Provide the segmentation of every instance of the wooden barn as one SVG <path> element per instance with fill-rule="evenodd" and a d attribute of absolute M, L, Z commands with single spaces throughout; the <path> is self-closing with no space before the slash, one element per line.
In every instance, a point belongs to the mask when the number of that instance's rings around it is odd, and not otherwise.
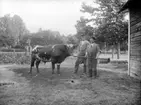
<path fill-rule="evenodd" d="M 129 14 L 129 20 L 128 37 L 128 41 L 129 45 L 128 48 L 129 54 L 128 69 L 128 73 L 129 75 L 137 78 L 141 80 L 141 4 L 140 0 L 128 0 L 125 5 L 121 8 L 120 12 L 124 12 L 122 11 L 128 10 Z"/>

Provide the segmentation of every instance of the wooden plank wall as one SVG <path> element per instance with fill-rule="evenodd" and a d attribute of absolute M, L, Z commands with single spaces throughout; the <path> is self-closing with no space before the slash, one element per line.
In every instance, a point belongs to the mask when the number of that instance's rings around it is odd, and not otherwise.
<path fill-rule="evenodd" d="M 130 8 L 130 31 L 131 29 L 130 34 L 130 59 L 129 57 L 130 61 L 129 67 L 130 71 L 130 75 L 138 78 L 141 79 L 141 13 L 140 9 L 136 9 L 132 8 L 131 10 Z"/>

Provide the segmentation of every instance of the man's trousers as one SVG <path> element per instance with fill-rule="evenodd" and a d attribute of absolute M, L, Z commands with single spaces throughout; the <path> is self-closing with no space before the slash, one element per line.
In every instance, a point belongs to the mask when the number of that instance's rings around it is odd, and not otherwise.
<path fill-rule="evenodd" d="M 97 75 L 97 59 L 90 57 L 89 56 L 87 60 L 88 62 L 88 67 L 89 73 L 89 77 L 92 77 L 94 75 L 95 78 Z"/>
<path fill-rule="evenodd" d="M 75 69 L 74 73 L 77 73 L 79 68 L 79 65 L 82 64 L 83 64 L 84 69 L 83 67 L 83 73 L 86 73 L 86 63 L 85 52 L 80 52 L 78 55 L 77 59 L 75 63 Z M 80 56 L 80 57 L 79 58 L 79 56 Z"/>

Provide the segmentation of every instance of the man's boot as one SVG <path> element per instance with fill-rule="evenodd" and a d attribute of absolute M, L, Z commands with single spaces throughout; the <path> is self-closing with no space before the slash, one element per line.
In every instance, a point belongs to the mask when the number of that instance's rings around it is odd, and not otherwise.
<path fill-rule="evenodd" d="M 75 66 L 74 74 L 77 74 L 78 70 L 79 67 L 77 66 Z"/>
<path fill-rule="evenodd" d="M 60 74 L 60 64 L 57 64 L 57 74 L 61 75 Z"/>
<path fill-rule="evenodd" d="M 94 78 L 98 77 L 97 76 L 97 70 L 93 70 L 94 74 Z"/>
<path fill-rule="evenodd" d="M 89 77 L 92 77 L 92 69 L 89 69 Z"/>
<path fill-rule="evenodd" d="M 86 65 L 84 63 L 83 69 L 83 73 L 86 74 Z"/>
<path fill-rule="evenodd" d="M 75 67 L 74 74 L 77 74 L 79 68 L 79 64 L 78 59 L 75 64 Z"/>

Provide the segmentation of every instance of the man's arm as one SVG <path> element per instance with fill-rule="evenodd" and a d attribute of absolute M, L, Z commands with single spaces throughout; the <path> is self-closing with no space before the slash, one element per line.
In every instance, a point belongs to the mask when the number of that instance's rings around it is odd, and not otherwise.
<path fill-rule="evenodd" d="M 88 53 L 88 48 L 90 44 L 87 40 L 86 48 L 85 57 L 87 57 Z"/>
<path fill-rule="evenodd" d="M 98 45 L 97 46 L 97 52 L 96 59 L 100 57 L 98 56 L 100 55 L 101 51 Z"/>

